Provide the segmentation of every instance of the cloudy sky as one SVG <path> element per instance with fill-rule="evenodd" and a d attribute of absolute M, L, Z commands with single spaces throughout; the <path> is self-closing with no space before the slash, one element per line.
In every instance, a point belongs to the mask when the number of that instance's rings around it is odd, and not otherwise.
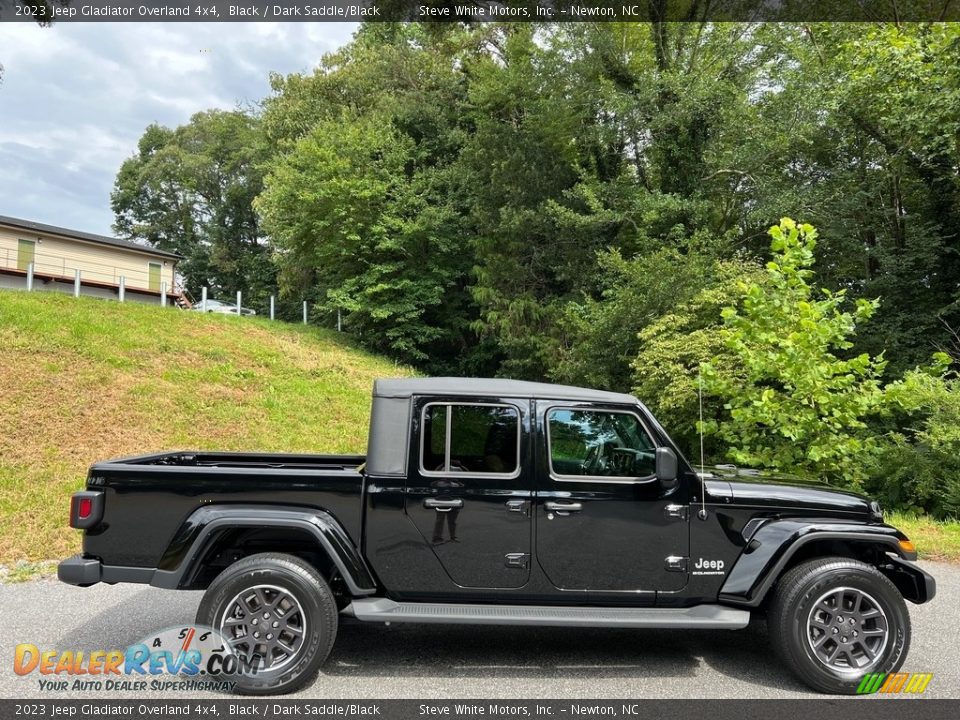
<path fill-rule="evenodd" d="M 313 70 L 322 55 L 348 42 L 356 26 L 348 23 L 240 23 L 220 24 L 166 23 L 65 23 L 48 28 L 19 23 L 0 23 L 0 61 L 6 70 L 0 88 L 0 214 L 97 233 L 111 234 L 110 190 L 120 163 L 134 152 L 137 141 L 148 124 L 156 122 L 172 127 L 186 122 L 193 113 L 210 108 L 231 109 L 261 100 L 269 93 L 268 76 L 271 71 L 287 73 Z"/>

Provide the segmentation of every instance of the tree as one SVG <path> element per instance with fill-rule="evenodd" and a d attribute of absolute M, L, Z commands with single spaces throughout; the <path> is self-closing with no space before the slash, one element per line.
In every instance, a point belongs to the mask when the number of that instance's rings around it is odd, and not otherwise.
<path fill-rule="evenodd" d="M 955 250 L 960 219 L 960 161 L 956 141 L 960 120 L 960 29 L 954 24 L 885 23 L 881 24 L 826 23 L 807 25 L 777 25 L 763 29 L 780 37 L 779 51 L 768 67 L 766 80 L 753 105 L 757 121 L 743 143 L 731 145 L 727 165 L 743 176 L 742 191 L 749 200 L 743 229 L 752 249 L 760 253 L 766 237 L 756 230 L 782 214 L 806 217 L 825 237 L 818 250 L 817 282 L 833 289 L 847 289 L 852 296 L 885 298 L 884 304 L 860 327 L 855 342 L 860 350 L 876 354 L 886 349 L 891 371 L 898 373 L 926 361 L 936 344 L 948 338 L 939 318 L 958 324 L 957 288 L 960 281 L 960 265 Z"/>
<path fill-rule="evenodd" d="M 493 338 L 502 356 L 500 373 L 524 377 L 573 377 L 569 348 L 578 345 L 577 308 L 601 299 L 604 270 L 596 264 L 597 255 L 606 248 L 618 250 L 628 259 L 667 247 L 687 253 L 708 235 L 723 243 L 733 225 L 727 213 L 717 213 L 703 180 L 709 174 L 719 127 L 739 115 L 734 109 L 744 104 L 755 62 L 741 28 L 680 24 L 570 24 L 542 30 L 532 26 L 500 28 L 491 41 L 495 52 L 474 58 L 466 68 L 470 82 L 470 114 L 475 130 L 466 144 L 459 165 L 464 175 L 477 261 L 472 291 L 482 314 L 476 326 L 481 335 Z M 612 340 L 613 372 L 605 361 L 603 374 L 621 381 L 629 377 L 630 353 L 617 338 Z"/>
<path fill-rule="evenodd" d="M 630 363 L 643 351 L 637 335 L 708 288 L 713 268 L 766 256 L 769 224 L 783 214 L 812 219 L 825 235 L 811 282 L 854 298 L 886 297 L 840 355 L 879 355 L 886 347 L 895 373 L 918 364 L 949 337 L 940 320 L 960 326 L 960 261 L 954 251 L 960 219 L 960 164 L 956 150 L 960 85 L 958 29 L 950 25 L 699 23 L 707 3 L 688 2 L 683 22 L 666 22 L 668 3 L 655 0 L 650 23 L 460 24 L 369 23 L 361 25 L 352 43 L 325 57 L 315 72 L 272 78 L 273 93 L 237 133 L 254 155 L 224 200 L 210 177 L 231 177 L 209 150 L 222 145 L 207 121 L 171 131 L 152 127 L 118 181 L 118 229 L 184 250 L 190 284 L 211 283 L 227 291 L 261 271 L 267 283 L 278 273 L 284 297 L 316 301 L 324 312 L 344 311 L 345 327 L 368 345 L 435 372 L 551 378 L 621 389 L 637 385 Z M 260 237 L 250 199 L 257 195 L 277 252 L 260 239 L 242 244 L 231 239 Z M 353 192 L 370 183 L 385 193 L 358 207 Z M 356 209 L 356 234 L 336 208 Z M 367 137 L 374 153 L 354 144 Z"/>
<path fill-rule="evenodd" d="M 155 125 L 148 127 L 138 144 L 138 152 L 120 167 L 111 197 L 116 233 L 181 254 L 186 258 L 179 268 L 187 288 L 196 297 L 205 285 L 215 294 L 231 298 L 236 291 L 243 291 L 251 304 L 262 309 L 275 285 L 275 270 L 270 260 L 270 249 L 259 227 L 252 201 L 262 189 L 262 173 L 265 151 L 257 119 L 242 111 L 209 111 L 194 115 L 189 123 L 173 130 Z"/>
<path fill-rule="evenodd" d="M 281 150 L 270 163 L 264 190 L 256 204 L 277 247 L 282 286 L 287 293 L 308 293 L 328 312 L 344 311 L 345 327 L 369 347 L 437 371 L 463 371 L 471 308 L 465 286 L 472 255 L 463 239 L 462 218 L 464 212 L 451 185 L 455 182 L 449 167 L 458 150 L 458 77 L 447 57 L 422 47 L 431 40 L 418 28 L 396 28 L 386 39 L 380 30 L 366 29 L 351 48 L 324 61 L 327 72 L 305 79 L 295 75 L 278 85 L 283 92 L 268 103 L 265 117 L 271 139 Z M 343 56 L 369 58 L 370 64 L 354 65 Z"/>
<path fill-rule="evenodd" d="M 633 386 L 635 378 L 630 366 L 638 354 L 646 350 L 648 340 L 641 337 L 650 325 L 660 325 L 659 320 L 671 315 L 701 291 L 714 285 L 719 279 L 729 280 L 732 274 L 723 270 L 724 264 L 702 251 L 686 252 L 666 247 L 630 259 L 624 258 L 620 250 L 606 250 L 598 254 L 599 271 L 596 286 L 597 298 L 585 293 L 580 301 L 572 299 L 565 306 L 559 329 L 560 339 L 550 377 L 562 382 L 625 392 Z M 718 314 L 709 318 L 711 324 L 718 324 Z M 738 263 L 730 265 L 743 272 L 745 267 Z"/>
<path fill-rule="evenodd" d="M 702 368 L 707 392 L 724 400 L 729 416 L 718 423 L 706 422 L 704 432 L 715 434 L 730 445 L 729 456 L 734 462 L 818 476 L 831 482 L 857 487 L 867 474 L 865 459 L 877 449 L 877 440 L 867 422 L 870 416 L 882 410 L 883 394 L 879 381 L 887 362 L 864 353 L 845 357 L 838 354 L 849 351 L 858 324 L 870 318 L 880 303 L 875 300 L 858 299 L 851 310 L 843 309 L 847 302 L 845 291 L 815 290 L 810 284 L 817 234 L 814 227 L 785 218 L 770 230 L 773 258 L 767 265 L 767 283 L 741 282 L 742 306 L 724 308 L 725 344 L 743 373 L 723 375 L 713 363 Z"/>
<path fill-rule="evenodd" d="M 745 285 L 755 283 L 765 287 L 766 281 L 758 264 L 740 260 L 723 260 L 703 265 L 698 272 L 703 274 L 686 283 L 683 275 L 667 267 L 657 282 L 667 292 L 673 291 L 677 301 L 654 315 L 637 334 L 635 354 L 630 365 L 633 393 L 647 404 L 691 459 L 699 456 L 699 429 L 700 371 L 702 366 L 709 363 L 715 375 L 731 383 L 743 382 L 743 369 L 736 355 L 724 346 L 729 330 L 722 325 L 721 312 L 724 307 L 738 305 L 743 301 Z M 718 423 L 725 415 L 723 399 L 708 394 L 703 400 L 704 419 Z M 705 456 L 719 458 L 725 449 L 720 439 L 714 435 L 705 438 Z"/>
<path fill-rule="evenodd" d="M 887 431 L 880 451 L 869 465 L 870 478 L 866 485 L 867 489 L 887 506 L 914 512 L 925 511 L 942 518 L 960 516 L 960 383 L 955 372 L 949 373 L 950 357 L 938 352 L 929 367 L 912 370 L 885 389 L 885 401 L 892 415 L 884 424 Z"/>
<path fill-rule="evenodd" d="M 479 335 L 493 341 L 501 358 L 499 372 L 513 377 L 540 378 L 548 371 L 550 351 L 550 330 L 561 310 L 560 299 L 570 290 L 602 238 L 588 227 L 570 227 L 569 207 L 584 208 L 584 196 L 576 197 L 578 151 L 574 139 L 578 131 L 589 133 L 580 122 L 590 111 L 589 105 L 561 101 L 569 84 L 561 77 L 561 68 L 552 64 L 550 51 L 537 45 L 535 26 L 519 25 L 498 28 L 489 38 L 491 52 L 471 56 L 465 69 L 469 78 L 467 110 L 472 128 L 455 168 L 469 209 L 469 228 L 475 261 L 471 293 L 481 312 L 474 326 Z"/>
<path fill-rule="evenodd" d="M 153 246 L 183 255 L 185 259 L 178 269 L 184 276 L 188 288 L 192 290 L 205 284 L 209 273 L 209 260 L 201 242 L 196 226 L 198 214 L 194 206 L 195 199 L 182 180 L 184 175 L 182 150 L 178 145 L 174 131 L 158 125 L 150 125 L 139 140 L 137 154 L 124 162 L 118 172 L 111 198 L 111 205 L 115 214 L 114 230 L 120 235 L 146 242 Z"/>

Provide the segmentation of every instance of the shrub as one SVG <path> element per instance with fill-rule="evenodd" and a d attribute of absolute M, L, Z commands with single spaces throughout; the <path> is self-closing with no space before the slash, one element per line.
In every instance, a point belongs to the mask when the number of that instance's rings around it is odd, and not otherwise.
<path fill-rule="evenodd" d="M 625 259 L 618 249 L 598 253 L 598 275 L 602 290 L 599 298 L 586 297 L 567 303 L 559 324 L 561 338 L 550 377 L 555 381 L 626 392 L 631 383 L 631 362 L 644 345 L 642 330 L 652 323 L 662 327 L 664 317 L 711 282 L 715 264 L 713 259 L 698 253 L 683 253 L 673 248 L 663 248 L 648 254 Z M 715 314 L 706 325 L 718 319 Z"/>
<path fill-rule="evenodd" d="M 885 393 L 895 429 L 886 435 L 886 441 L 867 468 L 871 476 L 865 487 L 880 499 L 885 506 L 910 512 L 928 512 L 940 518 L 960 516 L 960 379 L 944 376 L 949 357 L 938 353 L 932 367 L 907 373 L 902 380 L 888 386 Z"/>
<path fill-rule="evenodd" d="M 723 309 L 724 345 L 738 367 L 737 373 L 722 372 L 730 357 L 722 354 L 703 368 L 706 390 L 723 400 L 728 415 L 719 422 L 704 422 L 704 432 L 716 435 L 729 445 L 728 458 L 737 463 L 817 476 L 835 484 L 857 488 L 866 477 L 866 459 L 879 450 L 879 444 L 867 421 L 870 416 L 881 412 L 884 396 L 879 379 L 886 361 L 863 353 L 846 359 L 838 354 L 850 350 L 857 324 L 870 318 L 879 302 L 858 299 L 849 311 L 844 291 L 815 290 L 810 284 L 817 234 L 814 227 L 785 218 L 770 230 L 773 257 L 766 267 L 766 282 L 740 281 L 743 303 Z"/>
<path fill-rule="evenodd" d="M 724 348 L 724 339 L 729 330 L 724 327 L 720 315 L 722 308 L 742 301 L 742 291 L 736 280 L 746 278 L 763 283 L 763 277 L 759 267 L 745 262 L 725 261 L 715 263 L 707 285 L 688 300 L 679 303 L 672 312 L 662 315 L 638 332 L 639 350 L 632 363 L 634 394 L 649 405 L 654 414 L 670 431 L 672 437 L 693 461 L 699 458 L 698 407 L 698 378 L 701 365 L 712 361 L 713 372 L 724 377 L 736 374 L 739 366 L 731 352 L 716 353 L 718 348 Z M 707 396 L 704 400 L 704 417 L 716 422 L 724 413 L 723 403 L 717 397 Z M 723 449 L 717 437 L 706 437 L 705 454 L 714 458 Z"/>

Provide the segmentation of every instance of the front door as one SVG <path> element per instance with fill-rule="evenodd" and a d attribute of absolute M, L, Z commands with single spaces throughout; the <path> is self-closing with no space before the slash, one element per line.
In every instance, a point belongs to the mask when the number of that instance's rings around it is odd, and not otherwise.
<path fill-rule="evenodd" d="M 148 263 L 148 289 L 153 292 L 160 292 L 161 288 L 161 265 L 158 263 Z"/>
<path fill-rule="evenodd" d="M 19 239 L 18 242 L 17 269 L 21 271 L 27 271 L 30 264 L 35 262 L 35 242 L 31 240 Z"/>
<path fill-rule="evenodd" d="M 518 588 L 526 583 L 530 573 L 531 518 L 532 486 L 528 451 L 520 429 L 529 411 L 529 402 L 479 402 L 432 401 L 416 405 L 419 433 L 416 461 L 411 461 L 405 500 L 406 511 L 454 584 L 470 588 Z M 420 588 L 438 591 L 450 588 Z"/>
<path fill-rule="evenodd" d="M 686 558 L 689 546 L 686 499 L 681 499 L 682 485 L 666 491 L 655 477 L 655 442 L 637 409 L 617 408 L 601 409 L 539 402 L 537 414 L 538 436 L 546 439 L 546 457 L 536 500 L 537 559 L 551 583 L 560 589 L 591 591 L 677 591 L 687 583 Z"/>

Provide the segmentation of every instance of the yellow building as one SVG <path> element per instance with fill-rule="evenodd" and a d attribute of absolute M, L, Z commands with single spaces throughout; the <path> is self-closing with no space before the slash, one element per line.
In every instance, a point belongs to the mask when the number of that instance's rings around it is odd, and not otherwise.
<path fill-rule="evenodd" d="M 0 215 L 0 288 L 27 288 L 28 268 L 33 264 L 33 289 L 74 293 L 79 273 L 79 292 L 84 295 L 117 299 L 123 284 L 125 300 L 159 304 L 163 290 L 170 304 L 181 302 L 182 290 L 177 287 L 175 268 L 181 256 L 125 240 L 82 232 Z"/>

